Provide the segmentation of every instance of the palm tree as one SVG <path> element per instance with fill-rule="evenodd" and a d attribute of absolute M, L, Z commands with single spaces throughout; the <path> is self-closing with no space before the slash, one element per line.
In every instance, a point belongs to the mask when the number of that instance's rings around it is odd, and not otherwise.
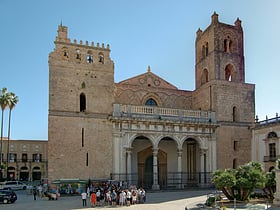
<path fill-rule="evenodd" d="M 18 96 L 16 96 L 13 92 L 9 92 L 11 93 L 8 93 L 8 103 L 9 111 L 8 128 L 8 138 L 7 155 L 7 179 L 8 177 L 8 168 L 10 152 L 10 130 L 11 114 L 12 110 L 18 102 L 19 100 L 18 101 Z"/>
<path fill-rule="evenodd" d="M 0 104 L 2 113 L 1 122 L 1 135 L 0 152 L 0 179 L 2 179 L 2 153 L 3 131 L 4 111 L 5 109 L 8 105 L 8 95 L 7 88 L 3 87 L 1 91 L 0 98 Z"/>

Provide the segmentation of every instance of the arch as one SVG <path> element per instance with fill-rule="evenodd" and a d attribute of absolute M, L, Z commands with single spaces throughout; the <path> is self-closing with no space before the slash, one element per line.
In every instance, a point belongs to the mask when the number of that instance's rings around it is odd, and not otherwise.
<path fill-rule="evenodd" d="M 81 53 L 80 49 L 76 49 L 76 53 L 75 58 L 79 61 L 81 61 Z"/>
<path fill-rule="evenodd" d="M 142 104 L 145 105 L 146 105 L 146 102 L 150 99 L 154 100 L 156 103 L 158 107 L 160 107 L 162 103 L 161 104 L 161 100 L 159 96 L 155 93 L 149 93 L 145 95 L 142 99 Z"/>
<path fill-rule="evenodd" d="M 225 71 L 225 80 L 230 81 L 235 81 L 236 77 L 236 75 L 234 67 L 232 64 L 228 64 L 227 66 L 226 64 Z"/>
<path fill-rule="evenodd" d="M 62 58 L 64 59 L 68 59 L 69 57 L 69 55 L 68 48 L 64 47 L 62 49 Z"/>
<path fill-rule="evenodd" d="M 276 132 L 272 131 L 268 133 L 267 138 L 277 138 L 278 137 Z"/>
<path fill-rule="evenodd" d="M 92 51 L 88 51 L 87 54 L 87 63 L 93 63 L 93 55 Z"/>
<path fill-rule="evenodd" d="M 80 96 L 80 112 L 85 112 L 86 110 L 86 97 L 84 93 L 81 93 Z"/>
<path fill-rule="evenodd" d="M 98 62 L 102 64 L 104 64 L 104 54 L 100 52 L 98 55 Z"/>
<path fill-rule="evenodd" d="M 19 169 L 22 171 L 28 171 L 28 167 L 24 166 L 23 166 Z"/>
<path fill-rule="evenodd" d="M 208 78 L 208 70 L 205 68 L 202 72 L 201 81 L 201 85 L 202 85 L 208 82 L 209 81 Z"/>
<path fill-rule="evenodd" d="M 148 135 L 139 134 L 136 134 L 132 135 L 128 141 L 128 147 L 131 148 L 133 143 L 136 141 L 134 140 L 147 140 L 151 143 L 153 147 L 155 146 L 155 142 L 152 137 Z"/>
<path fill-rule="evenodd" d="M 33 171 L 38 170 L 40 170 L 40 167 L 39 166 L 35 166 L 34 168 L 33 166 Z"/>
<path fill-rule="evenodd" d="M 148 98 L 150 99 L 146 100 L 145 105 L 148 106 L 157 106 L 157 102 L 152 98 Z"/>

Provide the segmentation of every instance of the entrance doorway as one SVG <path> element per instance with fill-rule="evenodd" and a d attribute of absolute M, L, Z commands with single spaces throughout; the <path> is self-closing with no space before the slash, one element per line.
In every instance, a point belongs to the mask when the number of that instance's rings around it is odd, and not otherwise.
<path fill-rule="evenodd" d="M 147 189 L 151 189 L 153 184 L 153 177 L 155 172 L 153 170 L 153 147 L 149 147 L 139 152 L 138 153 L 138 182 L 138 186 L 141 186 Z M 157 158 L 158 160 L 158 164 L 157 162 L 158 168 L 157 175 L 158 183 L 162 189 L 166 184 L 167 170 L 167 154 L 163 151 L 159 149 Z"/>

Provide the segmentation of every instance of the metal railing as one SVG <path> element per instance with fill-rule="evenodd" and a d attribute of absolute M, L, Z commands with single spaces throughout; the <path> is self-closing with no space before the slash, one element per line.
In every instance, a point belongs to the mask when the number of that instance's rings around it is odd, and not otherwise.
<path fill-rule="evenodd" d="M 195 173 L 185 172 L 167 172 L 169 173 L 158 175 L 160 174 L 156 174 L 157 180 L 156 180 L 159 185 L 161 190 L 174 189 L 179 190 L 177 189 L 198 188 L 202 186 L 212 186 L 211 181 L 211 172 L 199 172 Z M 127 185 L 128 186 L 132 185 L 145 187 L 147 189 L 152 189 L 154 178 L 154 174 L 150 173 L 146 173 L 145 175 L 141 177 L 136 173 L 112 173 L 109 177 L 113 180 L 117 180 L 121 181 Z"/>
<path fill-rule="evenodd" d="M 280 156 L 264 156 L 264 162 L 275 162 L 278 158 L 279 160 Z"/>

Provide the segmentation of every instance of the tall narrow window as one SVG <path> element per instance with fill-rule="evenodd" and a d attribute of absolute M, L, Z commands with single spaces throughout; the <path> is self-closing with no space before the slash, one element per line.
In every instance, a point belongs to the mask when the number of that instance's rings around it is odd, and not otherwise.
<path fill-rule="evenodd" d="M 86 154 L 86 166 L 88 166 L 88 151 Z"/>
<path fill-rule="evenodd" d="M 81 93 L 80 96 L 80 112 L 84 112 L 86 109 L 86 97 L 84 93 Z"/>
<path fill-rule="evenodd" d="M 84 147 L 84 128 L 82 128 L 82 132 L 81 136 L 82 134 L 81 139 L 82 143 L 81 141 L 82 144 L 82 147 Z"/>
<path fill-rule="evenodd" d="M 236 159 L 233 159 L 233 167 L 232 165 L 233 169 L 235 169 L 237 168 L 237 163 Z"/>
<path fill-rule="evenodd" d="M 276 148 L 275 143 L 270 143 L 269 146 L 269 157 L 273 158 L 276 157 Z"/>
<path fill-rule="evenodd" d="M 205 58 L 205 46 L 203 44 L 202 49 L 202 58 Z"/>
<path fill-rule="evenodd" d="M 237 118 L 236 120 L 237 116 L 237 110 L 235 106 L 233 107 L 232 116 L 233 114 L 232 118 L 233 122 L 236 122 Z"/>
<path fill-rule="evenodd" d="M 204 69 L 202 75 L 201 83 L 202 85 L 208 82 L 208 70 L 206 69 Z"/>
<path fill-rule="evenodd" d="M 234 141 L 234 150 L 235 152 L 238 148 L 238 141 Z"/>
<path fill-rule="evenodd" d="M 104 55 L 101 53 L 99 53 L 99 63 L 105 64 L 104 63 Z"/>

